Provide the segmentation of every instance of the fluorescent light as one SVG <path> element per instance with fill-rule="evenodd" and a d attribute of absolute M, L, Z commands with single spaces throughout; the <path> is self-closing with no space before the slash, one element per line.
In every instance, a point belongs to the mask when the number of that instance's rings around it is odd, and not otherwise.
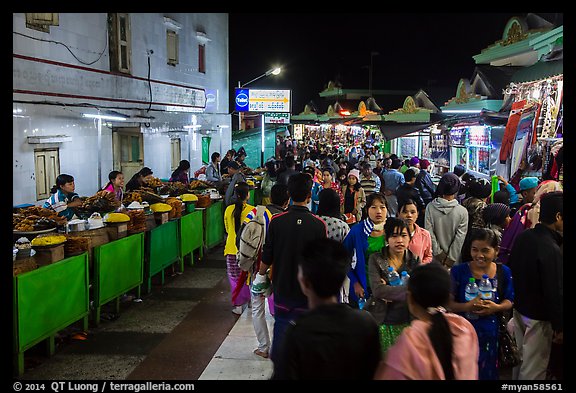
<path fill-rule="evenodd" d="M 87 118 L 91 118 L 105 120 L 125 121 L 127 119 L 124 117 L 107 115 L 103 115 L 91 114 L 83 113 L 82 116 Z"/>
<path fill-rule="evenodd" d="M 194 129 L 201 128 L 201 125 L 186 125 L 182 127 L 185 129 Z"/>
<path fill-rule="evenodd" d="M 482 112 L 481 108 L 480 110 L 443 110 L 442 113 L 470 113 L 468 114 L 480 113 Z"/>

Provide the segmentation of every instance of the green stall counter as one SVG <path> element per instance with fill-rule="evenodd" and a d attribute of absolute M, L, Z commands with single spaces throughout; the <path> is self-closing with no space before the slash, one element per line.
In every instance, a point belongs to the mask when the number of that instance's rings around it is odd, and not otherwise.
<path fill-rule="evenodd" d="M 224 204 L 222 200 L 211 203 L 211 205 L 204 210 L 205 237 L 204 241 L 207 248 L 210 248 L 221 243 L 224 239 L 224 223 L 223 219 L 224 209 Z"/>
<path fill-rule="evenodd" d="M 147 293 L 151 292 L 151 281 L 153 276 L 158 273 L 161 273 L 161 283 L 164 284 L 164 269 L 169 266 L 177 262 L 180 264 L 180 271 L 183 271 L 183 263 L 180 254 L 180 246 L 179 223 L 180 219 L 176 219 L 167 222 L 156 227 L 151 230 L 146 232 L 145 239 L 145 267 L 144 271 L 147 284 Z"/>
<path fill-rule="evenodd" d="M 67 258 L 62 260 L 13 277 L 13 350 L 16 369 L 19 375 L 24 374 L 24 352 L 43 340 L 48 339 L 48 353 L 53 356 L 55 349 L 54 337 L 56 333 L 83 318 L 83 329 L 88 331 L 89 301 L 89 275 L 88 254 L 84 253 L 77 256 Z"/>
<path fill-rule="evenodd" d="M 95 259 L 94 270 L 94 321 L 97 326 L 100 321 L 100 310 L 103 305 L 116 298 L 116 313 L 120 312 L 120 296 L 133 288 L 137 288 L 138 297 L 140 297 L 140 287 L 143 282 L 144 250 L 144 232 L 125 237 L 94 248 L 94 255 Z"/>
<path fill-rule="evenodd" d="M 194 262 L 194 251 L 198 250 L 200 260 L 203 256 L 203 247 L 204 243 L 203 238 L 203 216 L 202 211 L 194 211 L 190 213 L 183 215 L 180 220 L 180 241 L 181 251 L 180 255 L 184 259 L 185 256 L 190 255 L 190 265 L 192 266 Z"/>

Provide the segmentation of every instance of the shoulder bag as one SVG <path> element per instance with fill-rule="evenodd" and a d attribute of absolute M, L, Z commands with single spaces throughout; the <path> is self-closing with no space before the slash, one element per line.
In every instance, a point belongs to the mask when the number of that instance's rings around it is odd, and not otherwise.
<path fill-rule="evenodd" d="M 507 330 L 507 323 L 509 319 L 504 311 L 497 314 L 498 322 L 498 366 L 500 369 L 517 367 L 521 363 L 521 359 L 518 347 L 514 338 Z M 496 276 L 498 285 L 497 289 L 499 296 L 499 300 L 502 301 L 503 297 L 503 288 L 502 290 L 503 278 L 502 267 L 501 263 L 497 263 L 497 272 Z"/>

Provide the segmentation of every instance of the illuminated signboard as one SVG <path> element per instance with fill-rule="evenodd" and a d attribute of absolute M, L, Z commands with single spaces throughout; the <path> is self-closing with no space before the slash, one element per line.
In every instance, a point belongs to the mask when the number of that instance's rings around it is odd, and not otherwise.
<path fill-rule="evenodd" d="M 236 111 L 265 112 L 290 112 L 291 104 L 291 90 L 267 90 L 245 89 L 236 88 L 235 105 Z"/>

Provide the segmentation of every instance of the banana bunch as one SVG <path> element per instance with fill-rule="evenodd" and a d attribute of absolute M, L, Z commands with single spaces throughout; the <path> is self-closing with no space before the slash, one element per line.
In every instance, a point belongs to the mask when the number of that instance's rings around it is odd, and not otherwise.
<path fill-rule="evenodd" d="M 36 246 L 51 246 L 60 244 L 66 242 L 67 238 L 63 235 L 49 235 L 45 236 L 41 236 L 35 237 L 31 242 L 32 247 Z"/>
<path fill-rule="evenodd" d="M 155 203 L 151 205 L 150 208 L 154 213 L 163 212 L 168 212 L 173 209 L 172 208 L 169 204 L 161 203 Z"/>

